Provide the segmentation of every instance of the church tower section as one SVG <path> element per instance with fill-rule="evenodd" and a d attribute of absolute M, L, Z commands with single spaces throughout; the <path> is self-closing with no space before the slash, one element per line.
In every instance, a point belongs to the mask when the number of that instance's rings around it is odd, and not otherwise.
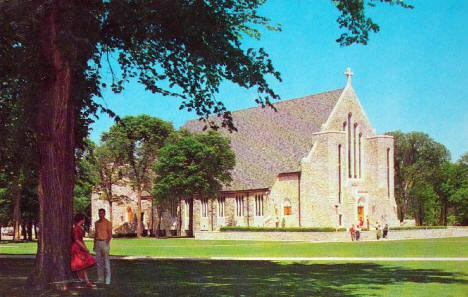
<path fill-rule="evenodd" d="M 302 160 L 301 165 L 302 178 L 301 183 L 301 197 L 303 197 L 302 209 L 304 226 L 325 226 L 348 227 L 352 224 L 360 224 L 364 227 L 374 226 L 377 222 L 381 224 L 398 225 L 394 192 L 394 175 L 393 158 L 394 150 L 393 137 L 385 135 L 377 135 L 370 123 L 351 85 L 351 78 L 353 74 L 349 68 L 345 73 L 347 77 L 347 83 L 338 101 L 326 122 L 322 126 L 320 131 L 312 135 L 313 147 L 308 156 Z"/>

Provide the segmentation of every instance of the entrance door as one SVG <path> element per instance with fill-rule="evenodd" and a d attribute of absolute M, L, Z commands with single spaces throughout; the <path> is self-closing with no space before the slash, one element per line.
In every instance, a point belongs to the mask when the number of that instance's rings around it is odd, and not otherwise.
<path fill-rule="evenodd" d="M 358 214 L 358 219 L 360 226 L 362 226 L 364 221 L 364 207 L 362 206 L 358 206 L 357 210 Z"/>

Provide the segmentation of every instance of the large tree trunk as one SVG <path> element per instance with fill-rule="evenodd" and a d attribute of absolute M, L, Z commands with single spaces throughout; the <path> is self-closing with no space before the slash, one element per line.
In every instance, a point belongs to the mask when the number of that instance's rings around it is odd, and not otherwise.
<path fill-rule="evenodd" d="M 38 91 L 38 104 L 36 129 L 39 158 L 39 178 L 38 189 L 39 211 L 39 239 L 36 259 L 35 270 L 32 276 L 35 287 L 39 289 L 44 288 L 47 284 L 51 284 L 60 289 L 66 289 L 64 281 L 72 278 L 70 263 L 70 255 L 74 177 L 74 152 L 75 144 L 74 121 L 75 117 L 74 103 L 71 97 L 71 69 L 69 61 L 60 54 L 57 38 L 59 29 L 58 22 L 57 2 L 52 3 L 45 10 L 39 24 L 40 30 L 41 45 L 39 54 L 46 68 L 42 75 L 41 85 Z"/>

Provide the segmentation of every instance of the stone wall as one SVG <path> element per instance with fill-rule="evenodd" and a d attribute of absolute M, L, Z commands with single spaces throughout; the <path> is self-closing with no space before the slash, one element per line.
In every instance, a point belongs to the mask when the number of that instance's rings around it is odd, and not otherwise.
<path fill-rule="evenodd" d="M 113 192 L 115 196 L 120 197 L 117 201 L 112 203 L 112 223 L 114 233 L 128 234 L 136 232 L 137 215 L 137 198 L 136 193 L 131 187 L 127 180 L 127 184 L 113 186 Z M 156 206 L 152 208 L 152 201 L 148 199 L 142 199 L 143 229 L 148 231 L 152 229 L 156 231 L 159 221 L 158 210 Z M 176 217 L 172 214 L 169 207 L 163 208 L 162 211 L 160 228 L 166 235 L 170 235 L 172 230 L 178 230 L 178 222 L 177 217 L 181 207 L 177 204 Z M 106 218 L 110 220 L 110 206 L 108 200 L 103 200 L 98 193 L 93 193 L 91 199 L 91 220 L 92 222 L 91 229 L 94 229 L 94 222 L 98 220 L 98 209 L 102 208 L 106 210 Z"/>

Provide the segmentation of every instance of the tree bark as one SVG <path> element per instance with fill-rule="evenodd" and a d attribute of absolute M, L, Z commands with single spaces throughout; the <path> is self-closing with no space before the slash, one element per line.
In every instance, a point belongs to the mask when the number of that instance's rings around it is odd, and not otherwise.
<path fill-rule="evenodd" d="M 182 234 L 182 207 L 181 200 L 179 200 L 178 203 L 179 208 L 178 215 L 178 236 L 181 236 Z"/>
<path fill-rule="evenodd" d="M 30 218 L 28 218 L 27 227 L 27 240 L 32 241 L 32 230 L 33 226 L 32 219 Z"/>
<path fill-rule="evenodd" d="M 156 230 L 157 234 L 157 237 L 160 238 L 161 236 L 161 231 L 160 226 L 161 228 L 162 212 L 162 206 L 160 205 L 158 205 L 158 210 L 157 208 L 158 213 L 158 217 L 157 232 Z"/>
<path fill-rule="evenodd" d="M 113 223 L 113 204 L 112 200 L 109 200 L 109 218 L 111 223 Z"/>
<path fill-rule="evenodd" d="M 154 235 L 154 201 L 155 200 L 151 199 L 151 223 L 149 233 L 149 237 L 155 236 Z"/>
<path fill-rule="evenodd" d="M 32 276 L 34 287 L 38 289 L 44 289 L 48 284 L 60 289 L 66 289 L 65 281 L 72 278 L 70 263 L 70 252 L 71 238 L 74 177 L 75 166 L 74 162 L 75 134 L 74 128 L 75 108 L 71 95 L 72 75 L 70 61 L 61 54 L 57 42 L 59 29 L 57 1 L 52 3 L 45 10 L 39 24 L 39 32 L 41 40 L 39 54 L 45 66 L 38 92 L 38 104 L 36 129 L 39 160 L 39 178 L 38 189 L 39 211 L 39 239 L 35 266 L 35 270 Z"/>
<path fill-rule="evenodd" d="M 193 198 L 189 198 L 188 200 L 189 204 L 189 232 L 188 237 L 192 237 L 194 236 L 193 227 Z"/>

